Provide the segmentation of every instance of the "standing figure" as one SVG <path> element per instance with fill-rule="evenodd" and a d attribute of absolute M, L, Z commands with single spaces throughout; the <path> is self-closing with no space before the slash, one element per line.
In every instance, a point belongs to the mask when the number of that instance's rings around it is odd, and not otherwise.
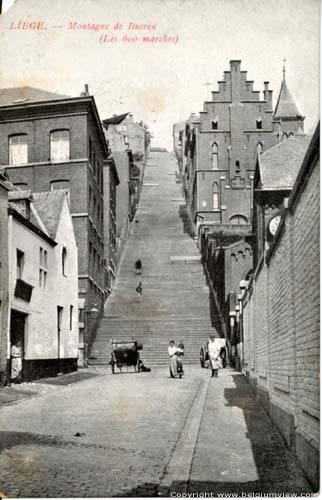
<path fill-rule="evenodd" d="M 138 295 L 139 300 L 141 300 L 143 290 L 142 285 L 142 283 L 140 282 L 136 289 L 137 297 Z"/>
<path fill-rule="evenodd" d="M 216 339 L 216 338 L 212 336 L 209 338 L 208 347 L 209 359 L 212 371 L 212 377 L 218 377 L 218 370 L 223 367 L 222 366 L 222 359 L 220 356 L 221 349 L 222 347 L 222 343 L 217 341 L 222 339 Z"/>
<path fill-rule="evenodd" d="M 176 348 L 175 343 L 172 339 L 169 344 L 168 351 L 168 353 L 170 357 L 170 377 L 174 379 L 177 374 L 177 346 Z"/>
<path fill-rule="evenodd" d="M 169 344 L 168 351 L 168 353 L 170 357 L 170 378 L 174 378 L 178 375 L 179 375 L 181 379 L 183 373 L 183 369 L 181 373 L 178 370 L 178 355 L 182 355 L 184 351 L 183 350 L 182 348 L 178 347 L 175 346 L 175 343 L 172 339 Z"/>
<path fill-rule="evenodd" d="M 139 259 L 135 262 L 135 266 L 136 274 L 139 275 L 141 274 L 142 264 L 141 260 Z"/>
<path fill-rule="evenodd" d="M 11 380 L 14 382 L 20 382 L 22 370 L 22 346 L 21 341 L 17 341 L 12 345 L 11 350 Z"/>
<path fill-rule="evenodd" d="M 183 364 L 184 349 L 184 344 L 181 342 L 178 347 L 177 352 L 177 372 L 180 378 L 184 375 Z"/>

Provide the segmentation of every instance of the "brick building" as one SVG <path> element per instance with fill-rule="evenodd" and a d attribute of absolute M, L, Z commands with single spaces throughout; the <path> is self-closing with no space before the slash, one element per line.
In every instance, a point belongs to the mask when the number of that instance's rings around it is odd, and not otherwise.
<path fill-rule="evenodd" d="M 248 239 L 251 235 L 253 211 L 254 170 L 257 160 L 273 147 L 296 133 L 299 137 L 303 134 L 304 118 L 299 112 L 286 83 L 284 67 L 281 86 L 276 106 L 273 109 L 273 91 L 269 89 L 269 82 L 264 82 L 263 98 L 253 87 L 254 82 L 247 79 L 247 72 L 241 70 L 241 60 L 231 60 L 229 71 L 225 71 L 223 80 L 218 82 L 219 90 L 212 92 L 212 100 L 204 102 L 204 108 L 199 117 L 191 115 L 184 126 L 180 123 L 174 129 L 174 145 L 183 179 L 183 189 L 191 219 L 197 228 L 199 245 L 212 286 L 214 303 L 217 303 L 226 325 L 227 336 L 233 344 L 232 357 L 239 366 L 238 354 L 234 349 L 240 339 L 236 335 L 236 326 L 239 284 L 252 270 L 252 251 Z"/>
<path fill-rule="evenodd" d="M 101 311 L 107 294 L 105 286 L 109 272 L 108 265 L 109 260 L 104 249 L 104 212 L 103 191 L 108 191 L 105 185 L 104 177 L 110 179 L 115 178 L 117 183 L 117 173 L 113 162 L 108 162 L 108 150 L 94 98 L 88 94 L 88 89 L 79 97 L 67 97 L 28 87 L 24 88 L 3 89 L 0 94 L 0 164 L 6 166 L 10 181 L 17 186 L 35 192 L 61 190 L 68 191 L 75 234 L 78 247 L 79 316 L 80 335 L 79 344 L 80 363 L 86 362 L 88 344 L 91 340 L 99 318 L 93 318 L 90 311 Z M 111 202 L 111 210 L 114 217 L 114 206 Z"/>
<path fill-rule="evenodd" d="M 289 139 L 261 156 L 255 175 L 256 188 L 255 195 L 254 241 L 255 265 L 254 274 L 248 283 L 244 281 L 241 304 L 241 341 L 240 350 L 243 354 L 243 370 L 290 447 L 294 449 L 312 484 L 317 488 L 319 483 L 319 436 L 320 432 L 319 369 L 320 336 L 319 313 L 319 133 L 318 126 L 308 147 L 308 138 L 296 137 Z"/>
<path fill-rule="evenodd" d="M 127 146 L 125 142 L 125 136 L 119 131 L 123 129 L 122 124 L 128 114 L 122 115 L 114 115 L 113 117 L 103 120 L 103 128 L 111 158 L 113 158 L 120 182 L 117 189 L 116 206 L 116 244 L 115 261 L 111 262 L 111 266 L 114 266 L 114 274 L 119 264 L 126 240 L 130 230 L 130 225 L 135 213 L 136 205 L 136 196 L 138 188 L 135 177 L 136 169 L 133 160 L 133 155 L 131 150 Z M 104 202 L 106 205 L 106 198 Z"/>
<path fill-rule="evenodd" d="M 202 228 L 211 225 L 221 226 L 219 229 L 229 233 L 231 225 L 250 225 L 253 181 L 253 174 L 257 153 L 268 149 L 290 134 L 303 131 L 304 117 L 299 113 L 287 85 L 284 72 L 279 96 L 275 110 L 273 108 L 273 91 L 269 89 L 269 82 L 264 82 L 263 99 L 261 99 L 260 92 L 253 89 L 253 81 L 247 79 L 247 72 L 241 70 L 241 60 L 231 60 L 229 71 L 225 71 L 223 80 L 218 82 L 219 90 L 212 92 L 212 100 L 205 102 L 199 118 L 190 117 L 185 126 L 184 133 L 184 153 L 186 165 L 183 169 L 184 177 L 184 189 L 192 221 Z"/>

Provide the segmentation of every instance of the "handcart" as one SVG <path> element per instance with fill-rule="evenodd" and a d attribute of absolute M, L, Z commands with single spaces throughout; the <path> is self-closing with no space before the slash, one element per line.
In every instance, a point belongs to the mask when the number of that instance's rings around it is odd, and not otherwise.
<path fill-rule="evenodd" d="M 126 367 L 128 371 L 128 367 L 134 367 L 134 371 L 138 373 L 140 370 L 140 356 L 139 351 L 143 349 L 143 344 L 135 340 L 128 342 L 121 342 L 113 341 L 112 346 L 111 361 L 110 360 L 111 369 L 114 375 L 116 366 L 122 373 L 122 368 Z"/>

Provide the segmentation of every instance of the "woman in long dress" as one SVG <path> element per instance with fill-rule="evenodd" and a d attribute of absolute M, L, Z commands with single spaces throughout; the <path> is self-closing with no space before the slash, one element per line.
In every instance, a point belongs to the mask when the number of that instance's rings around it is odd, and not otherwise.
<path fill-rule="evenodd" d="M 19 341 L 12 345 L 11 350 L 11 380 L 14 382 L 19 382 L 21 377 L 22 367 L 22 346 L 20 341 Z"/>
<path fill-rule="evenodd" d="M 178 374 L 177 354 L 179 353 L 183 353 L 184 351 L 180 348 L 175 346 L 175 343 L 172 339 L 169 344 L 168 351 L 168 353 L 170 357 L 170 376 L 171 378 L 175 378 Z"/>
<path fill-rule="evenodd" d="M 211 377 L 218 377 L 218 370 L 222 368 L 222 359 L 220 355 L 222 344 L 221 339 L 216 339 L 215 337 L 211 337 L 209 338 L 208 347 L 209 359 L 212 371 Z"/>

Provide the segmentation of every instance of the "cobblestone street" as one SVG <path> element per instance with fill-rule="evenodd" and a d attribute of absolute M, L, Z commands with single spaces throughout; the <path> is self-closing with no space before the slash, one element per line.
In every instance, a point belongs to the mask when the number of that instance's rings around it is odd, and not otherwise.
<path fill-rule="evenodd" d="M 12 405 L 0 409 L 0 433 L 1 453 L 0 457 L 1 485 L 0 490 L 8 497 L 81 497 L 132 496 L 169 496 L 175 492 L 211 492 L 215 495 L 221 492 L 267 492 L 310 493 L 311 489 L 268 417 L 255 400 L 243 376 L 231 370 L 223 370 L 218 379 L 210 379 L 208 370 L 187 366 L 185 379 L 170 380 L 167 368 L 154 369 L 151 373 L 113 375 L 101 368 L 100 375 Z"/>

